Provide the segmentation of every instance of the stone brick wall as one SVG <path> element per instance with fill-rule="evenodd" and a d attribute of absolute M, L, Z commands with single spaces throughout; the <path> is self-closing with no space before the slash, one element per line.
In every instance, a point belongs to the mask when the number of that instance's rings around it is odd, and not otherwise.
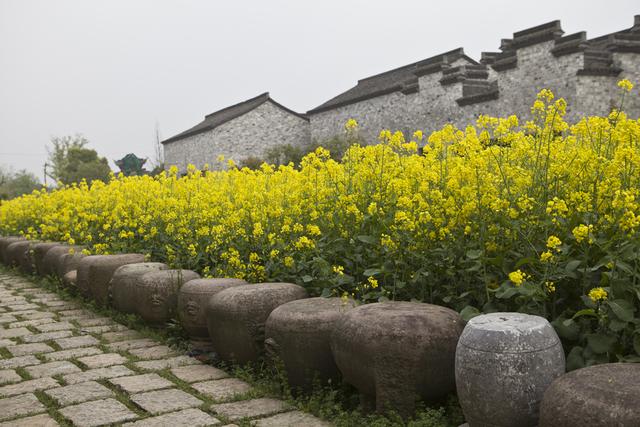
<path fill-rule="evenodd" d="M 175 165 L 183 173 L 186 169 L 188 164 L 193 164 L 201 170 L 207 163 L 211 169 L 219 169 L 225 167 L 226 163 L 222 164 L 217 161 L 218 156 L 222 155 L 227 159 L 232 159 L 237 163 L 248 157 L 262 157 L 266 149 L 275 145 L 284 144 L 300 145 L 309 141 L 309 121 L 285 111 L 268 101 L 245 114 L 229 121 L 211 130 L 164 144 L 165 165 L 167 169 Z"/>
<path fill-rule="evenodd" d="M 597 39 L 591 45 L 584 32 L 562 37 L 558 21 L 514 34 L 514 39 L 503 40 L 503 51 L 486 56 L 497 55 L 499 59 L 507 58 L 510 65 L 494 68 L 490 62 L 481 65 L 464 58 L 442 65 L 442 69 L 418 77 L 418 92 L 405 94 L 400 90 L 338 107 L 330 110 L 310 111 L 311 138 L 319 142 L 342 133 L 345 122 L 351 118 L 358 120 L 361 136 L 369 143 L 375 142 L 381 129 L 402 130 L 407 136 L 419 129 L 428 134 L 450 122 L 461 128 L 473 123 L 481 113 L 499 117 L 517 114 L 522 124 L 531 117 L 530 110 L 538 92 L 545 88 L 552 90 L 556 96 L 565 98 L 568 104 L 567 119 L 573 123 L 586 115 L 605 115 L 620 104 L 620 90 L 615 83 L 626 77 L 637 85 L 634 94 L 625 100 L 624 110 L 631 117 L 640 118 L 640 97 L 636 94 L 640 83 L 640 17 L 636 17 L 635 26 L 621 37 L 633 40 L 607 42 Z M 465 77 L 450 79 L 447 72 L 461 65 L 480 69 L 485 65 L 487 87 L 497 87 L 497 94 L 468 102 L 459 102 L 465 98 Z M 612 64 L 589 65 L 585 59 L 587 50 L 611 53 Z M 483 84 L 482 78 L 476 78 L 476 84 Z"/>

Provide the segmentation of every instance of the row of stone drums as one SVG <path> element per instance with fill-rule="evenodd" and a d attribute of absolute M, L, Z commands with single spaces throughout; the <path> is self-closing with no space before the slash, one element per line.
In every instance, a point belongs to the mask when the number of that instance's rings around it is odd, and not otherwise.
<path fill-rule="evenodd" d="M 465 324 L 456 311 L 430 304 L 409 302 L 390 302 L 361 305 L 335 298 L 309 298 L 303 287 L 288 283 L 249 284 L 239 279 L 202 279 L 194 271 L 169 269 L 165 264 L 148 262 L 139 254 L 84 256 L 80 249 L 57 243 L 29 241 L 14 237 L 0 238 L 0 257 L 5 264 L 18 267 L 26 273 L 58 277 L 87 297 L 126 313 L 136 313 L 151 325 L 161 326 L 176 315 L 193 339 L 210 339 L 216 351 L 223 360 L 242 364 L 257 361 L 264 355 L 282 360 L 292 389 L 309 390 L 316 381 L 323 383 L 343 379 L 358 389 L 364 409 L 393 410 L 404 416 L 412 415 L 418 398 L 428 401 L 441 398 L 456 390 L 469 426 L 640 426 L 640 364 L 620 363 L 593 366 L 565 374 L 564 354 L 559 338 L 548 322 L 541 317 L 515 313 L 494 313 L 475 317 Z"/>

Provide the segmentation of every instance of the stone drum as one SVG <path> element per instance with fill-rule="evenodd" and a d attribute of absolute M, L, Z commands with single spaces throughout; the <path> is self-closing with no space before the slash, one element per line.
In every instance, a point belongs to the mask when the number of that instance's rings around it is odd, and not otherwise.
<path fill-rule="evenodd" d="M 208 305 L 207 314 L 208 328 L 214 347 L 221 358 L 226 361 L 234 361 L 241 364 L 257 361 L 263 353 L 265 335 L 265 322 L 275 308 L 287 302 L 308 297 L 305 289 L 297 285 L 288 283 L 261 283 L 232 287 L 224 290 L 211 297 Z"/>
<path fill-rule="evenodd" d="M 4 265 L 9 265 L 9 262 L 7 258 L 7 249 L 10 244 L 19 241 L 25 240 L 24 237 L 13 236 L 4 237 L 0 238 L 0 260 Z"/>
<path fill-rule="evenodd" d="M 142 275 L 148 272 L 154 271 L 165 270 L 169 268 L 165 263 L 147 262 L 145 263 L 137 263 L 120 266 L 114 273 L 109 284 L 111 299 L 114 308 L 121 312 L 126 313 L 133 314 L 138 312 L 136 304 L 135 293 L 135 288 Z"/>
<path fill-rule="evenodd" d="M 61 245 L 57 242 L 41 242 L 43 243 L 38 243 L 33 246 L 33 259 L 35 266 L 36 272 L 41 275 L 46 275 L 43 272 L 43 260 L 47 252 L 52 248 Z"/>
<path fill-rule="evenodd" d="M 360 306 L 348 311 L 339 320 L 331 337 L 331 346 L 336 363 L 345 380 L 359 390 L 363 407 L 370 410 L 374 405 L 378 412 L 393 410 L 406 417 L 413 414 L 417 396 L 427 401 L 445 396 L 455 389 L 454 370 L 454 360 L 457 341 L 463 327 L 463 322 L 458 313 L 447 308 L 429 304 L 409 302 L 384 302 Z"/>
<path fill-rule="evenodd" d="M 545 393 L 540 409 L 540 427 L 579 427 L 640 426 L 640 363 L 612 363 L 592 366 L 567 373 L 554 381 Z"/>
<path fill-rule="evenodd" d="M 81 259 L 77 268 L 77 288 L 83 296 L 94 299 L 98 304 L 103 305 L 107 303 L 108 299 L 108 285 L 114 273 L 120 266 L 135 263 L 139 263 L 144 261 L 144 255 L 140 254 L 120 254 L 118 255 L 92 255 Z"/>
<path fill-rule="evenodd" d="M 468 322 L 460 338 L 456 353 L 456 382 L 458 398 L 469 426 L 537 426 L 539 411 L 539 405 L 545 391 L 552 381 L 564 373 L 565 361 L 562 345 L 552 326 L 542 317 L 518 313 L 492 313 L 475 317 Z"/>
<path fill-rule="evenodd" d="M 265 344 L 267 352 L 280 358 L 284 364 L 290 386 L 294 389 L 298 388 L 307 391 L 311 391 L 314 380 L 319 380 L 323 386 L 330 380 L 337 382 L 340 374 L 333 358 L 330 346 L 330 337 L 336 323 L 344 313 L 353 308 L 355 304 L 353 300 L 344 301 L 340 298 L 325 298 L 319 297 L 293 301 L 282 305 L 276 308 L 267 319 L 265 333 Z"/>
<path fill-rule="evenodd" d="M 192 339 L 209 340 L 209 334 L 207 326 L 206 309 L 209 299 L 214 295 L 221 291 L 234 286 L 246 285 L 248 283 L 242 279 L 226 278 L 209 278 L 192 280 L 186 283 L 181 287 L 178 298 L 178 314 L 182 325 Z"/>
<path fill-rule="evenodd" d="M 162 326 L 175 316 L 177 308 L 177 301 L 180 288 L 186 283 L 192 280 L 200 278 L 198 274 L 190 270 L 163 270 L 148 272 L 141 276 L 134 287 L 135 291 L 135 295 L 134 299 L 137 305 L 140 316 L 147 322 L 155 326 Z"/>

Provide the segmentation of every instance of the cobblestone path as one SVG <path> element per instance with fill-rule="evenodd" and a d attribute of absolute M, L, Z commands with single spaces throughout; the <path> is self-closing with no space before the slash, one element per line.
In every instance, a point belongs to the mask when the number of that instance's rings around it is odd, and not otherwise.
<path fill-rule="evenodd" d="M 141 426 L 207 426 L 211 425 L 280 426 L 302 426 L 317 427 L 330 425 L 312 416 L 292 409 L 284 401 L 260 396 L 249 384 L 229 376 L 223 371 L 175 351 L 106 317 L 102 317 L 76 303 L 62 300 L 55 294 L 20 276 L 0 272 L 0 426 L 52 426 L 65 425 L 88 426 L 110 425 Z"/>

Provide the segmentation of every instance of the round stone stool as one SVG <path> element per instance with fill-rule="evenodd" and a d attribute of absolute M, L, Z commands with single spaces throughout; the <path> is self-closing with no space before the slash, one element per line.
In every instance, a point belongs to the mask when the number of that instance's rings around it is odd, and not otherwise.
<path fill-rule="evenodd" d="M 137 313 L 137 309 L 135 297 L 135 287 L 143 274 L 153 271 L 166 270 L 170 267 L 163 263 L 149 262 L 122 265 L 114 273 L 109 284 L 109 288 L 111 296 L 111 302 L 115 309 L 121 312 L 132 314 Z"/>
<path fill-rule="evenodd" d="M 178 314 L 182 325 L 192 339 L 209 341 L 209 335 L 207 326 L 206 309 L 209 299 L 217 293 L 234 286 L 246 285 L 248 283 L 242 279 L 226 278 L 210 278 L 208 279 L 198 279 L 192 280 L 184 284 L 180 289 L 178 300 Z"/>
<path fill-rule="evenodd" d="M 32 245 L 39 242 L 38 241 L 24 240 L 18 240 L 8 245 L 6 251 L 7 265 L 13 267 L 19 267 L 21 271 L 27 274 L 31 274 L 33 272 L 33 268 L 29 252 Z"/>
<path fill-rule="evenodd" d="M 552 326 L 542 317 L 518 313 L 492 313 L 472 318 L 467 324 L 460 338 L 456 353 L 456 382 L 458 398 L 466 419 L 470 427 L 485 426 L 537 426 L 539 411 L 539 405 L 545 391 L 552 381 L 564 373 L 565 361 L 562 345 Z"/>
<path fill-rule="evenodd" d="M 25 240 L 25 237 L 12 236 L 0 237 L 0 260 L 4 265 L 9 265 L 9 261 L 7 258 L 7 249 L 9 245 L 15 242 Z"/>
<path fill-rule="evenodd" d="M 554 381 L 545 393 L 540 409 L 540 427 L 579 427 L 640 426 L 640 363 L 612 363 L 592 366 L 567 373 Z"/>
<path fill-rule="evenodd" d="M 33 245 L 33 255 L 32 255 L 35 267 L 37 274 L 44 276 L 43 271 L 43 260 L 47 252 L 52 248 L 61 245 L 57 242 L 41 242 Z"/>
<path fill-rule="evenodd" d="M 181 286 L 192 280 L 200 278 L 198 274 L 190 270 L 162 270 L 148 272 L 144 274 L 136 281 L 134 301 L 136 302 L 138 309 L 138 314 L 147 322 L 154 326 L 163 326 L 176 315 L 178 294 Z"/>
<path fill-rule="evenodd" d="M 42 266 L 40 272 L 41 276 L 57 276 L 61 279 L 67 271 L 62 272 L 62 257 L 71 254 L 80 253 L 84 248 L 80 246 L 71 246 L 64 244 L 59 244 L 47 250 L 42 260 Z"/>
<path fill-rule="evenodd" d="M 409 302 L 384 302 L 360 306 L 348 311 L 337 322 L 331 337 L 331 348 L 337 365 L 345 380 L 359 390 L 364 410 L 375 408 L 379 412 L 394 410 L 405 418 L 413 414 L 417 396 L 426 401 L 442 397 L 454 390 L 454 359 L 457 340 L 463 328 L 463 322 L 458 313 L 447 308 L 429 304 Z"/>
<path fill-rule="evenodd" d="M 284 364 L 290 387 L 310 391 L 315 380 L 319 380 L 322 385 L 326 385 L 329 380 L 338 382 L 340 374 L 333 358 L 330 346 L 330 337 L 336 322 L 345 313 L 354 307 L 355 303 L 351 300 L 345 302 L 338 298 L 324 298 L 320 297 L 292 301 L 277 307 L 269 316 L 266 322 L 265 337 L 265 346 L 268 353 L 280 358 Z"/>
<path fill-rule="evenodd" d="M 210 298 L 207 309 L 207 321 L 208 329 L 213 345 L 221 359 L 229 362 L 234 361 L 241 364 L 257 361 L 263 353 L 265 335 L 265 323 L 271 312 L 277 307 L 287 302 L 308 297 L 305 289 L 297 285 L 288 283 L 261 283 L 231 287 L 216 294 Z"/>
<path fill-rule="evenodd" d="M 62 279 L 62 283 L 67 287 L 74 288 L 77 286 L 77 270 L 71 270 L 64 275 Z"/>
<path fill-rule="evenodd" d="M 144 255 L 140 254 L 120 254 L 118 255 L 93 255 L 82 258 L 78 264 L 77 271 L 77 288 L 83 296 L 91 298 L 96 301 L 99 305 L 105 305 L 108 301 L 109 283 L 114 273 L 120 266 L 128 264 L 144 262 Z"/>
<path fill-rule="evenodd" d="M 86 248 L 79 246 L 75 246 L 69 251 L 59 256 L 56 268 L 56 273 L 59 277 L 63 277 L 69 272 L 78 269 L 81 260 L 88 256 L 81 252 Z"/>

